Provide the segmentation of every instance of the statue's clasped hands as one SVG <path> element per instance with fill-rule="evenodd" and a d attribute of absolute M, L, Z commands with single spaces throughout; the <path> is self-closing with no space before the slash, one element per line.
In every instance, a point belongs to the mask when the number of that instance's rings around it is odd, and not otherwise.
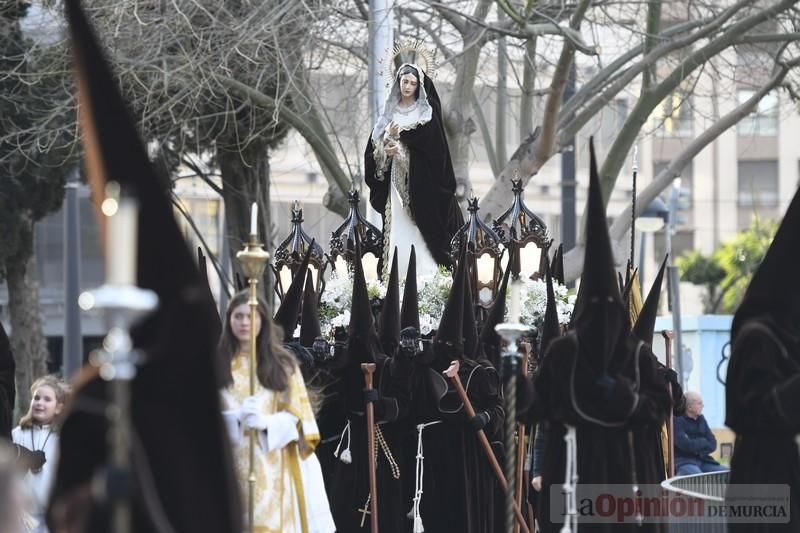
<path fill-rule="evenodd" d="M 387 125 L 386 129 L 385 152 L 388 157 L 394 157 L 399 151 L 399 126 L 396 122 L 392 121 Z"/>

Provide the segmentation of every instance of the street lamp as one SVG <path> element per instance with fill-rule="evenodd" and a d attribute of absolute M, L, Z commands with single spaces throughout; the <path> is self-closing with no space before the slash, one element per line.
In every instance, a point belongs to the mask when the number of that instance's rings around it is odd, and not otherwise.
<path fill-rule="evenodd" d="M 652 233 L 658 231 L 664 227 L 668 220 L 669 213 L 669 209 L 660 197 L 656 197 L 647 207 L 636 220 L 636 228 L 645 233 Z"/>
<path fill-rule="evenodd" d="M 644 280 L 644 264 L 646 237 L 648 233 L 654 233 L 662 229 L 669 221 L 669 209 L 660 197 L 655 197 L 647 207 L 636 220 L 635 228 L 641 232 L 640 243 L 639 265 L 638 270 L 640 280 Z"/>
<path fill-rule="evenodd" d="M 366 280 L 375 280 L 379 278 L 378 265 L 383 248 L 383 237 L 381 231 L 367 221 L 361 214 L 358 207 L 359 201 L 359 193 L 355 190 L 351 190 L 348 194 L 349 213 L 344 221 L 332 234 L 330 242 L 330 261 L 338 274 L 346 276 L 352 262 L 356 258 L 361 261 Z M 357 257 L 356 244 L 356 237 L 360 244 L 360 257 Z"/>
<path fill-rule="evenodd" d="M 271 267 L 275 276 L 275 290 L 281 300 L 282 300 L 291 283 L 293 278 L 303 259 L 308 248 L 312 249 L 309 261 L 309 268 L 312 273 L 315 292 L 320 295 L 324 287 L 324 271 L 327 265 L 324 252 L 320 245 L 302 229 L 303 215 L 299 202 L 295 201 L 292 208 L 291 233 L 280 243 L 275 252 L 275 260 Z"/>
<path fill-rule="evenodd" d="M 450 248 L 451 257 L 455 260 L 465 240 L 467 244 L 467 259 L 469 266 L 468 272 L 471 277 L 471 285 L 473 293 L 473 302 L 486 308 L 491 305 L 494 300 L 502 272 L 500 261 L 502 256 L 501 241 L 497 233 L 493 230 L 476 215 L 479 210 L 477 198 L 473 198 L 468 201 L 469 220 L 458 230 L 451 241 Z"/>
<path fill-rule="evenodd" d="M 522 197 L 522 180 L 512 180 L 513 203 L 510 208 L 494 221 L 493 226 L 506 248 L 518 250 L 512 267 L 512 273 L 517 277 L 521 275 L 528 277 L 540 277 L 543 271 L 543 262 L 548 260 L 546 250 L 549 246 L 550 242 L 549 232 L 543 220 L 526 206 Z"/>

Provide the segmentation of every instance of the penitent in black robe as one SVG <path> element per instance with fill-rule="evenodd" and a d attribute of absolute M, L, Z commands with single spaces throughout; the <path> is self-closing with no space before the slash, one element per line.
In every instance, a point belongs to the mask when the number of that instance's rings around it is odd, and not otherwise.
<path fill-rule="evenodd" d="M 729 532 L 795 532 L 800 530 L 800 409 L 800 339 L 794 337 L 768 317 L 754 319 L 742 325 L 733 342 L 726 383 L 726 424 L 736 432 L 736 438 L 728 484 L 786 484 L 790 490 L 790 522 L 784 524 L 758 523 L 729 524 Z"/>
<path fill-rule="evenodd" d="M 494 500 L 497 484 L 489 462 L 474 430 L 469 423 L 464 407 L 451 382 L 435 366 L 418 367 L 413 392 L 412 418 L 414 426 L 408 435 L 407 451 L 416 452 L 418 439 L 417 425 L 440 421 L 421 430 L 424 457 L 420 514 L 425 531 L 439 532 L 488 533 L 494 531 Z M 476 412 L 489 414 L 489 421 L 484 430 L 488 435 L 496 434 L 502 430 L 504 419 L 501 394 L 497 373 L 474 361 L 462 359 L 459 375 Z M 414 470 L 405 481 L 410 484 L 409 497 L 414 497 Z M 408 500 L 407 505 L 410 510 L 414 500 Z M 410 521 L 406 531 L 412 531 Z"/>
<path fill-rule="evenodd" d="M 332 384 L 325 392 L 325 398 L 320 415 L 323 443 L 317 450 L 323 471 L 329 502 L 338 533 L 350 533 L 370 531 L 370 518 L 358 510 L 364 508 L 370 491 L 367 443 L 367 429 L 364 396 L 364 377 L 358 365 L 348 365 L 345 369 L 332 371 Z M 382 446 L 378 446 L 377 461 L 377 478 L 379 527 L 381 532 L 398 533 L 406 531 L 408 509 L 403 500 L 403 476 L 409 474 L 403 463 L 404 454 L 398 428 L 409 412 L 412 363 L 401 353 L 393 357 L 378 355 L 373 387 L 379 391 L 379 400 L 374 404 L 375 420 L 397 466 L 393 469 Z M 350 464 L 342 461 L 342 451 L 349 448 Z M 349 447 L 347 434 L 341 437 L 349 420 Z M 397 480 L 392 473 L 401 472 L 401 477 Z M 339 447 L 339 456 L 333 455 Z"/>
<path fill-rule="evenodd" d="M 669 410 L 669 396 L 662 377 L 658 375 L 655 358 L 647 346 L 629 335 L 624 337 L 614 353 L 608 370 L 610 375 L 624 376 L 632 387 L 636 380 L 636 358 L 639 366 L 638 405 L 622 427 L 606 427 L 585 419 L 585 415 L 601 419 L 621 419 L 620 414 L 625 415 L 629 404 L 625 395 L 616 394 L 602 400 L 596 386 L 597 374 L 580 354 L 575 331 L 552 342 L 535 382 L 534 410 L 537 419 L 549 422 L 549 429 L 544 449 L 543 486 L 540 494 L 538 520 L 542 532 L 560 531 L 563 517 L 551 515 L 551 509 L 563 510 L 563 501 L 550 502 L 554 494 L 560 494 L 565 475 L 566 447 L 564 440 L 567 425 L 575 426 L 577 443 L 577 472 L 580 484 L 616 484 L 633 486 L 632 453 L 628 431 L 640 432 L 647 426 L 656 427 L 663 423 Z M 634 523 L 622 525 L 608 523 L 596 524 L 582 523 L 579 518 L 579 531 L 599 532 L 614 531 L 648 532 L 660 530 L 660 523 L 646 523 L 640 528 Z M 656 460 L 638 466 L 635 481 L 640 485 L 657 483 L 663 477 Z M 653 458 L 661 452 L 650 443 L 651 450 L 639 450 Z M 581 489 L 579 484 L 577 496 L 579 510 L 581 507 Z M 645 448 L 649 443 L 635 443 L 634 447 Z M 576 410 L 573 399 L 579 404 L 582 414 Z"/>
<path fill-rule="evenodd" d="M 441 103 L 431 80 L 426 75 L 424 85 L 432 111 L 432 117 L 430 121 L 413 129 L 400 132 L 400 140 L 410 152 L 410 165 L 408 175 L 408 186 L 412 216 L 424 239 L 428 249 L 438 264 L 450 266 L 450 240 L 463 223 L 463 216 L 455 196 L 456 184 L 453 168 L 442 120 Z M 383 176 L 378 176 L 373 143 L 370 136 L 365 153 L 365 180 L 370 189 L 370 204 L 384 217 L 389 194 L 391 165 L 388 166 Z"/>

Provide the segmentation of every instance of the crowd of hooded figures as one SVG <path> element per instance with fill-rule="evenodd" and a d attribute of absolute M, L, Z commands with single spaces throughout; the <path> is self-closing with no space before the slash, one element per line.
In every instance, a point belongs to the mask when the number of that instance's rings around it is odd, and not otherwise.
<path fill-rule="evenodd" d="M 13 431 L 14 359 L 6 333 L 0 328 L 0 434 L 9 444 L 0 447 L 0 532 L 99 532 L 120 531 L 190 532 L 351 533 L 369 530 L 374 519 L 383 533 L 484 533 L 506 531 L 505 496 L 489 460 L 518 452 L 505 448 L 504 428 L 518 423 L 530 429 L 531 483 L 524 483 L 523 514 L 542 531 L 662 531 L 665 524 L 641 515 L 623 523 L 583 523 L 577 508 L 585 486 L 627 487 L 632 493 L 667 477 L 662 436 L 666 419 L 682 407 L 683 396 L 676 374 L 658 361 L 651 348 L 665 261 L 642 307 L 632 314 L 631 282 L 618 282 L 591 140 L 584 269 L 570 324 L 559 324 L 552 277 L 563 283 L 563 264 L 546 261 L 547 307 L 539 334 L 529 336 L 532 374 L 501 375 L 502 342 L 494 327 L 504 320 L 512 257 L 488 312 L 476 313 L 465 245 L 451 247 L 451 239 L 463 221 L 455 196 L 455 182 L 436 88 L 417 64 L 401 65 L 382 115 L 369 137 L 364 161 L 371 203 L 383 218 L 384 248 L 380 263 L 388 285 L 379 309 L 370 300 L 360 261 L 354 261 L 350 325 L 330 345 L 321 337 L 317 294 L 306 253 L 276 312 L 240 291 L 219 319 L 207 280 L 185 245 L 162 188 L 78 0 L 67 0 L 89 181 L 99 195 L 110 176 L 134 194 L 139 204 L 137 285 L 157 294 L 160 306 L 129 331 L 141 358 L 126 386 L 131 399 L 130 463 L 112 463 L 112 444 L 117 425 L 110 379 L 90 363 L 73 379 L 70 399 L 63 383 L 48 376 L 33 383 L 31 406 Z M 737 433 L 730 483 L 779 483 L 790 487 L 790 520 L 782 524 L 744 524 L 742 531 L 797 531 L 800 514 L 800 409 L 800 279 L 797 275 L 800 195 L 795 197 L 734 319 L 727 387 L 727 424 Z M 454 279 L 437 329 L 421 334 L 416 277 L 441 265 L 451 268 Z M 504 390 L 515 390 L 516 420 L 506 420 Z M 401 298 L 400 274 L 406 274 Z"/>

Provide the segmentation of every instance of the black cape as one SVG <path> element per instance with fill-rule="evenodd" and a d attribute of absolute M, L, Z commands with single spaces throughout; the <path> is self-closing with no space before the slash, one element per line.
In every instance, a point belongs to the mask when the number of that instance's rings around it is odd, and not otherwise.
<path fill-rule="evenodd" d="M 564 438 L 567 424 L 575 427 L 577 442 L 577 470 L 580 484 L 633 484 L 634 474 L 631 467 L 633 455 L 629 440 L 629 431 L 639 433 L 647 426 L 656 427 L 663 423 L 669 410 L 669 395 L 663 379 L 658 373 L 654 356 L 648 347 L 630 335 L 625 335 L 614 351 L 609 369 L 611 375 L 626 377 L 630 385 L 636 382 L 636 364 L 639 371 L 638 401 L 636 408 L 622 427 L 606 427 L 588 420 L 584 416 L 606 419 L 609 413 L 624 416 L 627 412 L 629 391 L 617 391 L 607 399 L 601 399 L 596 384 L 596 374 L 579 353 L 577 334 L 573 331 L 551 343 L 535 383 L 534 411 L 537 419 L 549 422 L 549 431 L 545 442 L 542 490 L 540 494 L 538 519 L 542 532 L 560 531 L 561 517 L 551 517 L 551 489 L 555 488 L 558 494 L 564 481 L 566 454 Z M 623 525 L 606 523 L 600 524 L 584 524 L 579 521 L 580 531 L 660 531 L 660 524 L 645 524 L 640 528 L 634 523 Z M 636 479 L 639 485 L 658 483 L 664 477 L 654 460 L 637 466 Z M 660 453 L 660 449 L 651 449 L 641 452 L 653 457 Z M 582 414 L 577 411 L 573 402 L 573 392 Z M 648 443 L 634 442 L 634 447 L 647 447 Z M 554 502 L 555 509 L 563 509 L 563 502 Z M 581 491 L 578 487 L 578 504 L 580 509 Z"/>
<path fill-rule="evenodd" d="M 327 493 L 337 532 L 344 533 L 368 531 L 370 526 L 369 516 L 364 517 L 358 510 L 364 508 L 369 492 L 369 475 L 363 373 L 357 365 L 349 365 L 341 370 L 332 372 L 332 383 L 324 392 L 325 398 L 319 419 L 323 442 L 317 449 L 323 471 Z M 412 369 L 410 361 L 401 355 L 389 357 L 378 353 L 373 385 L 380 395 L 375 406 L 375 419 L 392 458 L 400 472 L 400 478 L 396 479 L 383 447 L 379 445 L 377 456 L 377 480 L 379 527 L 381 532 L 398 533 L 406 531 L 406 514 L 408 510 L 403 498 L 403 484 L 409 473 L 403 462 L 405 456 L 402 447 L 401 432 L 397 429 L 409 412 Z M 341 437 L 348 420 L 350 424 L 349 447 L 351 463 L 341 461 L 341 452 L 347 448 L 348 436 Z M 338 458 L 335 454 L 338 447 L 340 454 Z"/>
<path fill-rule="evenodd" d="M 425 531 L 455 531 L 467 533 L 489 533 L 495 531 L 495 498 L 497 483 L 489 462 L 469 421 L 462 403 L 452 383 L 441 374 L 444 366 L 442 359 L 430 364 L 421 356 L 414 380 L 412 411 L 413 428 L 409 428 L 407 450 L 416 452 L 418 439 L 417 424 L 439 423 L 424 427 L 422 437 L 424 460 L 424 471 L 420 512 Z M 461 359 L 459 376 L 476 413 L 486 413 L 490 418 L 484 430 L 489 438 L 502 432 L 504 420 L 500 382 L 494 369 L 472 360 Z M 413 469 L 406 481 L 410 486 L 407 497 L 413 498 L 414 474 Z M 409 510 L 412 502 L 409 498 Z"/>
<path fill-rule="evenodd" d="M 451 266 L 450 240 L 463 223 L 463 216 L 455 196 L 456 184 L 453 168 L 442 120 L 441 105 L 438 95 L 430 78 L 425 75 L 424 84 L 433 113 L 429 122 L 414 129 L 401 132 L 400 139 L 410 152 L 410 164 L 408 179 L 411 213 L 433 258 L 441 265 Z M 370 189 L 370 204 L 385 218 L 385 207 L 389 196 L 390 166 L 382 176 L 378 176 L 371 136 L 365 151 L 365 180 Z"/>
<path fill-rule="evenodd" d="M 729 523 L 729 531 L 766 532 L 800 531 L 800 444 L 796 441 L 800 430 L 800 341 L 771 319 L 764 317 L 751 319 L 740 327 L 733 342 L 726 383 L 726 424 L 737 433 L 728 484 L 787 484 L 790 489 L 790 523 L 784 524 L 750 523 L 735 525 Z"/>

